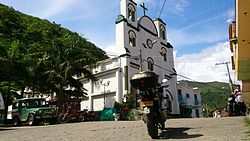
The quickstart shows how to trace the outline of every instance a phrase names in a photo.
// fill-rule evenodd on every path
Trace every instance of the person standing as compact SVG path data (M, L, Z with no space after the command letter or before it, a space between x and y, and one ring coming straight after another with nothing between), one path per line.
M228 110L229 116L234 116L235 114L235 104L236 106L235 101L235 97L234 93L231 93L229 97L228 98Z

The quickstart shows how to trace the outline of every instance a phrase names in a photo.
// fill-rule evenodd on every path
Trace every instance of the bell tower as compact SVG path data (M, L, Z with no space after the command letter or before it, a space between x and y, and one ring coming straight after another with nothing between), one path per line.
M126 53L130 53L130 51L132 51L131 47L136 47L137 45L137 31L138 33L137 25L138 21L137 20L137 3L133 0L120 0L120 13L117 18L115 22L116 24L116 47L120 48L125 51L119 52L122 54Z
M121 6L120 11L121 9L120 14L124 16L124 17L128 22L129 23L133 24L137 22L137 4L133 1L135 0L121 0L120 3Z
M166 34L167 36L166 29L166 25L163 21L162 19L158 18L154 20L154 22L156 26L158 32L158 36L161 40L166 41L167 41L167 37Z

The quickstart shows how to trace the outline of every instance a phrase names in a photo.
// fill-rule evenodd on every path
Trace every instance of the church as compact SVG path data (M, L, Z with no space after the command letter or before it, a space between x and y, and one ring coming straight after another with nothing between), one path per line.
M81 109L87 109L93 111L98 111L104 108L113 107L115 101L121 103L126 100L126 95L131 94L135 94L138 92L133 88L131 87L130 82L131 77L136 73L143 71L152 71L159 75L159 84L164 78L169 80L164 84L170 86L164 89L164 95L168 98L169 114L178 115L180 112L176 86L177 80L177 74L174 68L173 46L167 41L167 27L163 20L159 18L153 20L148 16L146 14L146 8L144 3L138 4L133 0L120 0L120 13L115 20L116 28L116 43L115 48L119 50L119 54L117 57L106 59L88 67L97 79L97 81L93 81L82 77L78 78L83 82L83 87L87 89L88 96L81 101ZM137 8L143 8L144 13L142 17L137 17Z

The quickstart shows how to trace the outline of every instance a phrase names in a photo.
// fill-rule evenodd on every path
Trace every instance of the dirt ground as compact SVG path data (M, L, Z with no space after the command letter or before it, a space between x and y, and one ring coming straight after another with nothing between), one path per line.
M146 129L146 125L141 121L107 121L103 122L87 122L75 123L52 125L37 126L5 127L0 127L0 141L151 141L152 139L148 135ZM164 140L173 141L177 140L194 141L233 141L250 140L250 137L248 140L248 130L245 126L243 122L244 117L226 117L224 118L203 118L181 119L169 119L166 123L166 129L159 134L160 138L154 140Z

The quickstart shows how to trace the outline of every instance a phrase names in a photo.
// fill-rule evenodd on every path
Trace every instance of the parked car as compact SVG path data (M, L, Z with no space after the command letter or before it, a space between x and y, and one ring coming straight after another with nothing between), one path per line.
M57 110L53 107L48 105L48 102L43 98L25 98L21 99L18 99L13 101L12 105L11 116L13 121L13 125L16 126L20 125L21 122L27 122L29 126L30 125L36 125L40 123L40 122L44 122L46 121L52 124L56 123L57 119Z

